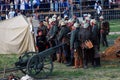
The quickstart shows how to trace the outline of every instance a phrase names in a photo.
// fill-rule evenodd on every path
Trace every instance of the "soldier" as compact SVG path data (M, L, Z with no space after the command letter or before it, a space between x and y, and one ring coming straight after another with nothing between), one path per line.
M66 25L64 21L62 22L61 23L61 29L59 33L58 40L59 42L64 43L68 43L68 44L64 44L66 45L62 46L63 53L62 54L62 59L63 63L67 63L66 56L67 58L68 52L69 47L68 47L69 43L68 40L69 42L69 39L67 35L70 31L70 30Z
M104 17L102 16L99 17L98 30L98 32L99 44L101 39L100 32L101 28L101 24L104 20ZM100 43L99 45L99 51L100 49Z
M101 23L100 29L100 33L102 45L108 47L107 36L108 35L110 30L109 23L108 21L104 21L104 19Z
M72 53L71 57L71 61L68 66L72 66L73 65L73 61L74 61L75 67L73 68L78 68L79 66L82 67L83 66L82 59L80 55L80 41L78 39L78 34L80 30L80 26L77 22L75 23L74 24L74 25L72 29L70 40L70 45L71 55ZM73 56L72 51L74 54L74 59Z
M49 18L50 17L46 16L44 21L43 22L43 23L47 28L49 31Z
M56 45L57 45L57 36L59 29L57 25L56 24L56 19L55 18L51 18L49 24L50 22L50 26L51 26L49 31L47 35L48 40L50 45L50 47L52 47ZM56 53L52 55L53 61L54 61L56 57Z
M99 42L99 38L98 34L99 36L99 31L98 27L96 23L96 21L97 20L93 19L90 21L91 27L91 31L92 35L91 36L91 40L93 44L93 48L91 49L91 53L90 58L92 59L90 59L92 63L93 66L100 66L100 59L99 62L96 62L94 59L98 57L95 57L99 55L99 44L100 44ZM99 57L100 57L101 56L99 56Z
M39 34L36 36L36 46L38 50L38 52L40 52L46 49L46 46L47 40L45 35L43 35L43 31L39 29L37 33Z
M43 35L46 36L48 31L47 26L44 25L42 19L39 23L38 31L40 28L43 32Z
M88 53L89 49L85 44L86 41L90 41L91 35L91 33L89 29L89 24L88 23L84 23L84 25L82 24L83 25L81 29L80 30L78 37L79 40L81 44L80 45L82 50L81 51L82 55L81 53L82 57L81 56L82 59L80 60L84 62L81 63L83 63L83 67L86 69L88 65L88 60L89 56Z
M76 15L74 13L73 18L75 23L79 23L79 21Z

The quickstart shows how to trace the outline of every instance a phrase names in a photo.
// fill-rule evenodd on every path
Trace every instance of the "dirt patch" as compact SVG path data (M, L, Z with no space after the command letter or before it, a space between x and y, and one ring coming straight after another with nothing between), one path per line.
M120 37L118 37L114 42L114 44L106 49L101 55L101 59L108 60L119 59L120 57Z

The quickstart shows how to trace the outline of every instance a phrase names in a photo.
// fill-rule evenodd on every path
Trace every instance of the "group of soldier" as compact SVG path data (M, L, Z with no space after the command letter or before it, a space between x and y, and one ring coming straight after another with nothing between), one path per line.
M61 17L54 14L53 16L49 18L47 15L45 18L46 19L39 22L39 27L37 31L36 42L36 49L40 52L46 49L60 44L64 44L63 46L59 47L53 55L51 55L53 61L55 61L66 64L68 66L74 66L74 68L88 68L88 63L92 63L90 64L94 67L100 66L100 58L99 53L100 47L100 43L102 43L102 45L107 47L108 45L106 36L109 34L109 22L105 21L104 22L104 17L102 16L99 17L99 21L97 21L94 19L91 18L93 17L89 14L88 14L82 18L79 18L75 15L74 14L72 18L69 18L66 14L63 19Z

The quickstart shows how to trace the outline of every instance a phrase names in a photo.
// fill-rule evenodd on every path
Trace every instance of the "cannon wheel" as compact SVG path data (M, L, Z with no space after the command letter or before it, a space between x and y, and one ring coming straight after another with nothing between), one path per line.
M49 56L45 57L42 57L38 55L34 55L28 62L27 67L28 75L36 79L42 79L46 78L52 73L53 69L53 63L50 57Z
M35 52L26 52L25 54L21 55L21 59L24 60L30 59L33 55L38 54ZM21 68L23 69L20 69L22 73L26 74L27 72L26 68Z

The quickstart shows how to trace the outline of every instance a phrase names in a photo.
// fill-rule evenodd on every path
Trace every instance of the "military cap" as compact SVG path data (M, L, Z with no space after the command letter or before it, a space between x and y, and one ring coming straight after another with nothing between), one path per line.
M92 23L96 24L96 20L94 19L93 19L89 22Z
M79 23L75 22L77 23L73 23L75 24L73 25L75 28L79 27Z
M89 20L90 21L91 20L90 17L85 17L85 20Z
M87 17L91 18L91 14L88 13Z
M64 19L68 17L68 15L64 15Z
M104 19L104 17L102 16L100 16L99 19Z
M61 27L62 26L66 25L64 21L62 21L61 23Z
M60 20L61 20L61 16L58 16L57 19Z
M83 28L88 28L89 24L88 23L84 23Z
M55 14L51 17L53 18L57 18L57 15Z

